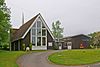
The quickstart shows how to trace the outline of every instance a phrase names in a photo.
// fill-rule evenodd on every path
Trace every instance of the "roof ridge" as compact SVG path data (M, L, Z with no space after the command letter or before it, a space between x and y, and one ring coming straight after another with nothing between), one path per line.
M63 38L70 38L82 35L89 37L87 35L83 34L76 34L78 35L74 35L65 37Z

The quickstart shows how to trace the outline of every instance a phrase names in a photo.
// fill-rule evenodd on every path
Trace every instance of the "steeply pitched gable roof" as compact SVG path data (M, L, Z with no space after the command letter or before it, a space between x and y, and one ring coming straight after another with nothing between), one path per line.
M11 40L13 41L17 41L15 40L21 39L21 38L25 33L28 29L38 16L40 14L37 15L27 22L20 27L12 37Z
M50 30L43 18L40 13L34 17L30 20L24 24L17 30L15 34L13 34L12 39L11 37L12 42L17 40L22 39L24 38L31 28L32 26L35 22L38 17L41 17L44 22L45 25L48 31L52 37L54 40L54 38L51 31Z

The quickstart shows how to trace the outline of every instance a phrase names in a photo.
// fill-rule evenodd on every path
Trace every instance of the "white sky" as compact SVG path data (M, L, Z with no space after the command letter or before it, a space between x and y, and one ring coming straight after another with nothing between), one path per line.
M6 0L7 5L10 9L11 7L11 22L13 26L17 28L21 26L22 22L20 21L22 21L21 16L22 16L22 12L24 12L25 17L25 21L27 21L36 15L36 14L41 13L51 30L52 22L53 22L57 20L60 20L61 23L64 28L64 36L80 34L86 34L96 31L100 31L100 0Z

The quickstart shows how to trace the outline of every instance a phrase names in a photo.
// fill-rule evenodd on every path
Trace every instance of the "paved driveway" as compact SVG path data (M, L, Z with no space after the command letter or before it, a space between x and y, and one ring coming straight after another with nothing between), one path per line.
M69 66L57 65L52 63L47 60L48 55L52 54L53 53L58 51L47 51L45 52L38 52L34 53L36 52L29 54L25 55L21 57L17 60L17 62L19 66L20 67L100 67L100 65L98 64L91 65L87 66L89 65L79 66Z

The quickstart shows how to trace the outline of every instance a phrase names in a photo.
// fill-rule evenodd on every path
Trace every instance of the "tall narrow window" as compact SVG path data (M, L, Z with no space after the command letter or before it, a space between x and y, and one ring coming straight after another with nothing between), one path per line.
M39 18L33 26L31 30L32 30L32 42L33 46L46 46L47 42L47 35L46 37L47 33L47 30L45 26L41 20L41 18Z
M40 36L41 36L41 29L37 29L37 35Z
M36 41L36 37L32 37L32 45L35 46Z
M46 44L46 37L42 37L42 45L45 46Z
M36 29L32 29L32 35L36 35Z
M37 37L37 46L41 46L41 37Z
M46 36L46 29L42 29L42 36Z

